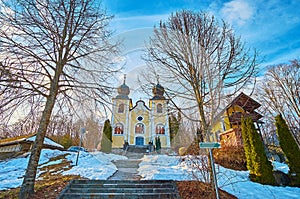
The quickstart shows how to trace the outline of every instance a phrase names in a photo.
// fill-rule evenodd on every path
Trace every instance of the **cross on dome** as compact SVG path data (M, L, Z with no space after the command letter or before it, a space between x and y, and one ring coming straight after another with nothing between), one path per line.
M117 94L116 98L121 99L129 99L128 94L129 96L130 91L129 87L125 84L126 80L126 74L124 74L124 81L122 85L118 87L117 92L118 90L118 96Z
M126 79L126 74L124 74L124 80L123 84L125 85Z

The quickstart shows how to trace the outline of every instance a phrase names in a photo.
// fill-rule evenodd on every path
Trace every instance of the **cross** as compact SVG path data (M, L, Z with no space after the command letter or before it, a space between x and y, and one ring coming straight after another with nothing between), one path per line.
M124 74L124 83L122 84L125 84L126 78L126 74Z

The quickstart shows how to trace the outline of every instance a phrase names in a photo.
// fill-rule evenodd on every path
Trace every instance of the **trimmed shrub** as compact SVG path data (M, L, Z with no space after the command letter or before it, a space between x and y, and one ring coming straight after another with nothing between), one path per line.
M172 144L173 142L173 141L177 134L178 133L181 120L181 116L180 112L178 112L178 116L177 117L172 113L170 114L169 119L169 124L170 138Z
M273 167L271 163L267 158L265 151L264 146L260 137L256 130L253 122L251 118L247 117L242 119L242 133L244 144L245 153L247 161L247 167L250 171L250 179L253 181L258 182L264 184L272 184L270 185L276 184L273 174ZM248 160L250 161L248 164Z
M161 144L160 137L159 136L155 138L155 145L157 153L160 153L161 151Z
M246 163L247 168L250 172L250 175L253 174L254 168L253 169L252 156L252 149L250 140L249 131L249 125L247 120L243 118L241 122L241 126L243 142L244 150L245 151Z
M111 152L112 146L112 128L109 120L106 120L104 124L102 137L101 142L101 151L104 152Z
M276 130L279 140L280 145L287 159L287 163L289 167L289 176L291 180L291 185L296 186L300 186L300 150L287 124L283 118L281 114L275 117L275 121Z

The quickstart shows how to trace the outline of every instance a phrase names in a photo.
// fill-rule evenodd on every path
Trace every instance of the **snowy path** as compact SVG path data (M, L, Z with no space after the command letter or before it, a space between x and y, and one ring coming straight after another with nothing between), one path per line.
M141 162L141 158L145 155L141 154L131 153L128 152L126 156L129 158L125 160L116 160L112 162L116 165L116 166L118 170L114 173L115 174L108 179L109 180L140 180L141 178L141 177L138 173L137 169L139 168L139 163Z

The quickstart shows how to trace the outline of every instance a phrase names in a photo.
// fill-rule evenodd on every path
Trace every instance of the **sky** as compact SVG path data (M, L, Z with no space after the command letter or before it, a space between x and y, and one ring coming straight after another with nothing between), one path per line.
M44 167L62 163L63 159L57 158L51 162L49 158L64 155L67 160L72 162L73 167L64 166L62 170L56 172L65 175L79 175L85 178L103 180L107 179L115 173L118 168L113 163L114 160L126 160L127 157L109 153L95 152L88 153L84 152L80 152L78 165L74 166L77 156L76 152L63 151L44 149L42 151L36 178L40 179ZM240 199L293 199L299 198L300 192L300 188L294 187L288 187L264 185L249 181L249 171L237 171L229 169L216 165L218 187L234 195ZM169 156L161 154L162 155L146 155L142 158L137 171L142 178L141 180L150 180L154 179L159 180L176 180L180 181L187 180L194 180L196 175L199 180L203 179L203 171L200 173L198 168L203 168L203 161L199 161L189 158L193 156ZM24 156L5 160L7 161L0 161L0 190L4 190L21 186L26 167L29 160L29 156L25 157ZM278 162L272 162L274 169L288 174L288 165Z
M262 62L261 67L266 69L266 66L287 62L293 59L300 59L300 4L299 0L216 0L214 1L204 0L110 0L102 0L103 4L106 9L108 14L115 16L110 24L115 36L123 39L123 44L121 54L123 55L118 59L124 66L124 72L130 77L134 76L139 69L143 68L145 64L140 57L143 53L144 45L152 34L153 27L158 24L160 20L164 21L169 17L171 13L185 9L196 11L205 11L211 13L219 19L223 19L231 25L236 35L241 37L242 41L250 48L254 48L259 51ZM122 76L119 81L122 82Z

